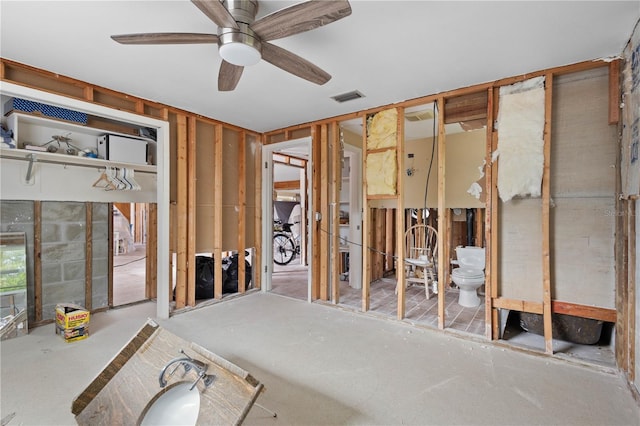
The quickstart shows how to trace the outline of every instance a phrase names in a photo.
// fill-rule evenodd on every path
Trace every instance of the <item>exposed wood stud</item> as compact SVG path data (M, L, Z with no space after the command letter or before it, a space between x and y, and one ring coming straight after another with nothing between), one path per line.
M362 196L362 237L363 241L362 256L362 312L368 312L370 305L371 262L371 252L369 249L371 242L371 212L369 206L369 200L367 192L367 181L366 177L367 163L366 147L367 145L367 135L365 130L362 135L362 143L364 154L362 157L362 189L363 187ZM363 129L366 129L366 115L362 115L362 121Z
M325 300L329 299L328 279L329 271L329 233L330 229L329 196L329 158L328 145L327 124L320 126L320 167L321 171L320 196L320 201L319 210L321 214L320 227L320 251L321 255L320 262L320 299Z
M494 321L493 310L493 299L496 295L493 290L493 275L497 273L493 268L492 260L495 254L495 248L492 240L493 224L493 199L495 195L493 185L493 166L491 160L493 149L493 137L494 103L494 91L492 87L487 90L487 121L485 143L485 191L486 195L484 213L484 236L485 260L485 337L490 340L498 337L499 331L494 333L494 322L499 327L498 321Z
M245 132L240 132L239 137L237 169L238 175L238 238L237 242L238 260L238 292L243 294L246 290L246 268L245 261L246 233L246 145L247 141Z
M542 181L542 260L543 292L543 313L545 348L546 354L553 354L552 317L552 309L551 305L552 295L551 271L550 260L550 240L551 236L550 227L550 184L551 140L552 102L553 92L553 75L549 72L545 78L545 107L544 142L544 163Z
M490 144L490 148L487 153L487 178L486 178L488 194L487 199L487 203L489 207L487 217L485 222L487 230L486 232L487 242L490 246L488 262L489 261L490 272L487 276L490 286L490 292L492 300L492 308L490 314L490 322L492 329L492 339L496 340L500 338L500 331L499 312L495 304L495 300L499 297L498 288L498 263L500 252L498 243L499 233L498 223L499 219L499 203L497 187L497 180L499 164L491 162L492 153L497 150L498 136L497 128L495 129L494 123L498 115L499 103L499 88L491 88L490 100L489 105L491 113L491 121L488 121L488 132L491 138Z
M157 203L150 203L149 205L147 219L147 241L146 250L147 256L145 280L145 297L148 299L157 298L157 252L158 248L157 243Z
M320 160L321 156L321 126L317 125L312 127L312 157L313 161L312 168L312 188L311 195L313 206L313 214L320 212L321 196L321 164ZM321 223L314 217L310 219L313 224L311 229L312 237L312 246L311 250L312 256L312 269L311 274L312 278L311 289L311 300L319 299L321 295L320 284L320 258L321 254L320 247L320 243L321 233L320 229Z
M331 124L330 146L331 158L331 192L330 196L332 209L331 214L332 232L331 245L331 281L330 279L332 294L331 299L334 304L339 303L340 295L340 266L341 261L340 250L340 194L342 179L341 159L342 155L339 130L337 122Z
M620 86L620 58L609 62L609 124L618 124L620 117L620 95L621 91Z
M396 127L397 131L396 144L397 150L396 155L397 167L396 190L397 198L395 212L389 208L386 217L387 233L386 256L387 268L394 266L393 258L392 254L395 254L397 261L395 265L396 270L398 295L397 304L397 319L403 319L406 314L406 291L404 271L405 245L404 197L405 171L405 138L404 131L405 113L404 108L397 108L397 122ZM394 225L394 213L396 221ZM395 235L393 233L395 224Z
M627 320L626 332L628 343L625 347L628 348L628 366L636 366L636 356L638 356L635 351L636 345L636 339L640 338L636 333L637 326L635 313L639 306L636 306L637 289L636 272L634 267L630 267L627 272L628 276L626 280L626 284L628 288L627 303L626 311L629 313ZM635 202L625 202L628 206L628 213L625 219L628 223L628 235L635 236L637 230L635 220L637 212ZM628 242L627 257L629 265L636 265L636 238L627 238ZM627 368L629 381L633 383L636 377L636 368Z
M196 291L195 287L196 281L196 206L197 202L196 197L197 173L196 156L196 119L192 116L187 116L187 131L186 164L187 168L186 185L185 191L187 195L186 216L186 260L187 264L186 273L186 306L196 306Z
M438 146L437 150L438 182L438 222L439 226L437 238L438 253L442 254L446 253L445 246L447 239L445 233L447 221L447 210L445 200L445 181L446 177L445 170L445 139L446 137L444 109L444 100L442 97L437 100L438 120ZM448 268L448 260L441 254L438 258L438 329L445 329L445 283L444 274L445 268Z
M187 261L188 223L188 142L187 117L182 114L178 114L176 118L177 149L176 168L176 223L177 227L176 234L176 276L175 299L175 308L180 309L186 306L187 300Z
M42 201L36 200L33 207L34 211L34 282L34 318L37 323L43 320L42 304Z
M214 234L213 238L214 246L214 298L221 299L223 295L222 282L222 250L223 220L222 216L223 212L222 206L223 204L223 126L216 124L214 132L215 132L214 141L214 189Z
M261 255L262 251L262 234L261 230L262 224L262 173L261 169L262 161L262 151L261 146L257 146L255 150L254 166L256 171L256 177L254 199L254 231L255 251L253 252L252 267L252 271L254 283L253 288L261 288L262 268L262 259ZM260 145L264 144L264 139L262 137Z
M91 312L92 309L92 269L93 264L92 260L93 254L93 203L87 201L85 204L85 277L85 298L84 307Z

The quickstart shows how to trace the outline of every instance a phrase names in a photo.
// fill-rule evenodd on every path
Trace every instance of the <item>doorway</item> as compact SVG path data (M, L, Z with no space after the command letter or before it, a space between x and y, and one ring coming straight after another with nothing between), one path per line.
M309 252L311 245L311 236L309 224L312 208L309 192L312 182L311 137L263 146L264 169L263 167L263 233L262 256L264 263L262 282L262 290L272 292L285 296L311 301L311 257Z
M112 306L120 306L147 300L146 282L147 234L147 220L149 208L148 203L113 203L113 225L112 230L113 238L112 271Z

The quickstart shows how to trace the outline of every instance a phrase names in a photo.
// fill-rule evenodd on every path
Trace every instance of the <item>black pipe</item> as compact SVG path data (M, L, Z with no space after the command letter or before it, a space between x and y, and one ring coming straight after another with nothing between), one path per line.
M475 233L474 235L475 213L475 209L467 208L466 211L466 220L467 242L467 246L475 246L474 241Z

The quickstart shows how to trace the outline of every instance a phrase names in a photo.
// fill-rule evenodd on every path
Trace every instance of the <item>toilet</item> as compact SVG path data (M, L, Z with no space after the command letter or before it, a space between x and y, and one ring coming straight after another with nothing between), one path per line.
M464 246L457 246L456 251L457 261L452 261L453 265L458 263L459 267L453 269L451 275L453 282L459 287L459 298L458 302L461 306L468 307L477 307L480 303L480 299L477 294L477 289L484 284L485 276L484 272L485 266L485 249L480 247Z

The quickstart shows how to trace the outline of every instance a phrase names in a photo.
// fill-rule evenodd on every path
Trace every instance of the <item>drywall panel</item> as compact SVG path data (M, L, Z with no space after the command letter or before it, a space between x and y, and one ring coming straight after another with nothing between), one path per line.
M363 135L354 133L345 129L342 129L343 141L347 144L362 148L362 136Z
M513 199L507 203L499 202L499 261L498 275L499 296L507 298L537 302L542 302L543 293L542 276L542 208L540 199Z
M438 204L438 166L437 162L438 148L433 138L424 138L405 141L404 176L404 204L405 208L425 208L425 190L426 192L426 207L432 208L436 208ZM396 208L395 203L391 207Z
M559 76L554 79L551 154L551 198L566 197L590 197L613 196L615 192L615 181L618 170L616 166L617 140L617 126L608 124L608 67L601 67L588 71Z
M553 300L615 309L615 272L614 267L615 201L611 196L606 198L563 198L554 200L554 206L551 210L551 232L554 237L552 241L551 260Z
M474 131L457 133L446 136L445 193L445 206L449 208L481 208L485 205L467 191L473 183L481 179L480 166L484 172L484 167L486 140L486 129L481 129Z

